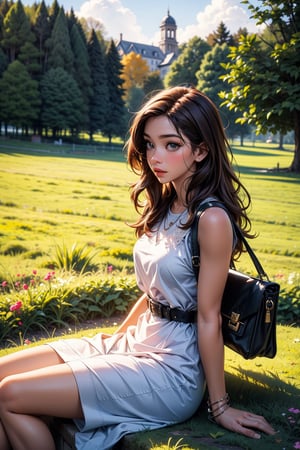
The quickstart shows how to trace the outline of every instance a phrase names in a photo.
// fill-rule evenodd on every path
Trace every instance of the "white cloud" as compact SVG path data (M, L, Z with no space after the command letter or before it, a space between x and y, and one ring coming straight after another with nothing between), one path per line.
M88 0L81 5L79 11L75 13L78 17L82 16L86 18L92 17L102 23L106 32L105 37L117 40L122 32L124 40L146 43L151 43L158 45L160 38L160 34L157 23L153 23L153 35L150 37L145 35L142 28L146 21L151 21L151 12L143 18L143 23L138 23L136 14L130 9L124 6L122 0ZM254 21L249 19L249 12L246 6L242 6L239 0L211 0L210 3L195 15L195 22L182 27L179 26L177 30L177 39L180 44L186 42L194 36L198 36L204 39L211 33L216 30L221 21L223 21L230 33L234 33L240 28L246 27L251 32L258 31ZM175 20L180 24L180 17L176 18L174 15Z
M75 14L79 17L92 18L102 23L106 33L106 38L118 39L121 33L123 34L123 39L139 42L143 42L147 41L147 37L142 32L142 28L137 22L136 15L129 9L123 6L121 0L88 0L81 5L80 10Z
M242 7L239 0L211 0L211 3L204 8L204 10L199 12L196 17L196 23L189 25L184 28L178 28L177 33L177 40L181 43L186 42L194 36L198 36L204 39L211 33L216 30L221 21L225 24L227 29L233 34L240 28L246 27L250 33L257 31L254 21L249 19L249 13L246 9Z

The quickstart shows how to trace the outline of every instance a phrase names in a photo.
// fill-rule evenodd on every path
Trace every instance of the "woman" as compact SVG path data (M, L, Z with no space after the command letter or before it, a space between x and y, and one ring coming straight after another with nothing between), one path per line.
M223 201L231 215L248 237L250 223L245 211L250 201L249 195L233 172L228 155L230 151L217 109L209 99L194 88L178 87L160 92L150 99L135 116L127 146L129 166L139 175L139 179L132 187L131 197L140 216L134 226L138 237L134 250L134 260L138 285L144 293L117 332L111 336L100 334L90 339L65 339L3 357L0 363L0 449L29 450L50 450L56 448L43 416L73 418L79 430L76 436L77 449L109 449L126 433L158 428L186 420L193 415L201 403L206 385L208 389L210 417L224 428L258 439L261 431L273 435L274 430L263 417L231 407L224 380L224 347L221 329L220 303L231 258L241 252L241 243L234 237L230 220L224 210L214 207L206 211L199 222L198 238L201 251L201 263L198 281L194 275L191 260L190 228L196 210L201 202L213 198Z

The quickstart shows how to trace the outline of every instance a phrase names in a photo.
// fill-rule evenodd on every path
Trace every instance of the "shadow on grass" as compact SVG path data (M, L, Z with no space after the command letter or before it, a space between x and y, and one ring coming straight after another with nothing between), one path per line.
M238 376L226 372L226 379L227 387L231 397L231 403L235 407L251 411L257 414L262 415L269 421L278 432L275 436L269 436L262 434L261 440L254 440L228 431L211 422L207 418L207 409L206 400L203 401L198 411L189 421L176 425L153 431L138 433L124 439L122 450L143 450L175 448L181 448L193 450L221 449L226 450L273 450L292 449L294 444L299 438L288 422L288 408L299 406L300 398L300 390L292 383L287 383L274 373L258 373L254 371L237 368Z

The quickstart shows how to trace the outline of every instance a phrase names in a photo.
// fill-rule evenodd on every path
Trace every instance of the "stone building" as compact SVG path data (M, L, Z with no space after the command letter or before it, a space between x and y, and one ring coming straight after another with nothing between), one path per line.
M147 63L151 71L155 71L158 70L162 79L164 78L172 63L178 57L178 43L176 39L176 35L177 27L175 19L170 14L168 9L167 15L162 20L160 27L161 33L159 46L157 46L129 41L124 40L121 33L120 38L116 45L120 56L126 55L132 52L136 53L142 56Z

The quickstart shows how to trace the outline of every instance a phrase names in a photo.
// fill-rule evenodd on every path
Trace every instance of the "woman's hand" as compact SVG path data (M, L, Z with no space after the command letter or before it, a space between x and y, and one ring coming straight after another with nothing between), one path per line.
M216 423L231 431L244 435L248 437L256 439L260 439L261 435L256 431L260 431L270 435L277 433L270 424L266 420L263 416L260 416L253 413L229 407L227 410L215 419Z

